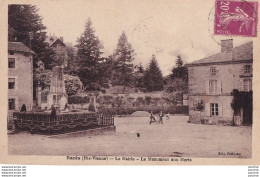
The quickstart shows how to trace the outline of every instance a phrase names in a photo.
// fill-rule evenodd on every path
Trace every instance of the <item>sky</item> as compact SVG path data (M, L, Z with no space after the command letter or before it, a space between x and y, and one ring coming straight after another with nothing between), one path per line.
M234 38L234 47L250 41L250 39L246 38L218 36L213 36L214 20L214 0L198 0L194 1L186 0L129 0L76 0L72 1L68 0L53 0L51 1L41 1L34 3L39 9L39 13L43 18L43 22L47 29L47 35L51 34L58 37L63 36L64 42L69 42L75 45L78 37L83 33L86 22L89 17L92 21L98 37L104 45L103 56L107 56L113 53L116 47L120 35L125 31L128 39L136 53L135 57L134 64L138 64L142 63L143 67L147 67L152 55L155 54L159 65L164 76L170 73L175 64L177 56L180 54L185 64L220 52L220 40Z

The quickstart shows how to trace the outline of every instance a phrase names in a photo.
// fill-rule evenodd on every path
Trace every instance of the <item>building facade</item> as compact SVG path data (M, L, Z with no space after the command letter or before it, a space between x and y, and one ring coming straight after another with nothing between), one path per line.
M189 110L190 122L197 123L220 124L231 124L235 123L237 125L252 123L252 106L247 108L242 108L239 112L234 115L234 111L231 106L233 98L231 93L235 88L241 92L248 92L252 91L253 65L253 43L250 42L237 47L233 48L233 39L221 40L221 53L187 64L189 77L188 81L189 91Z
M57 64L56 66L63 66L61 67L66 68L68 64L68 48L63 41L63 37L58 38L54 36L47 36L46 41L49 45L49 47L53 50L55 54L55 58L54 58Z
M31 56L35 53L22 43L20 42L8 42L8 110L11 111L19 111L21 108L23 104L25 104L27 109L27 110L31 110L33 106L33 61Z

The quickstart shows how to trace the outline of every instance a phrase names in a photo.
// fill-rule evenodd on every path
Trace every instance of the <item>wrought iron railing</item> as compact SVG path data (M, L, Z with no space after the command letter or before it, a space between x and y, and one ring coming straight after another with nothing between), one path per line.
M45 113L41 112L42 113L32 112L33 113L25 112L14 112L13 117L14 115L14 121L16 129L20 131L30 131L31 133L42 134L59 134L71 132L91 129L96 128L109 126L114 125L114 116L109 114L93 113L63 113L53 116L49 113Z

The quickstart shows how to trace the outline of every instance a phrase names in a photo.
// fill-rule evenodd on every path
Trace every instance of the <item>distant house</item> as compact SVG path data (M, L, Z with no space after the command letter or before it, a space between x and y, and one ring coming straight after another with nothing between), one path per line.
M8 109L9 111L20 110L22 105L25 104L27 109L27 110L31 110L33 106L33 60L31 56L31 54L36 54L21 42L8 42Z
M252 90L253 65L253 42L246 43L237 47L233 48L233 40L231 39L221 41L221 53L204 58L187 64L189 76L188 82L189 90L189 110L190 122L198 123L203 120L203 123L216 124L224 123L225 124L229 124L234 120L236 125L252 123L252 105L247 107L242 108L240 112L236 114L235 121L232 116L234 112L231 106L233 98L231 92L235 89L244 92L248 92Z
M52 48L55 53L56 57L57 65L60 66L67 67L68 61L68 49L66 45L63 41L63 37L58 38L55 36L47 36L46 38L46 42L48 43L50 48Z

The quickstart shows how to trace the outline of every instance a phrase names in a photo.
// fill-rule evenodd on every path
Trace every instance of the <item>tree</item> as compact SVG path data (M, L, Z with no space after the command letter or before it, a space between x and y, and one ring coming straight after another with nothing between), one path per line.
M79 78L78 76L74 76L66 74L64 74L65 89L68 96L74 95L78 93L78 92L82 87L82 83ZM50 87L52 75L52 71L43 69L45 70L38 70L36 77L38 81L38 85L41 86L42 90L43 90Z
M144 69L141 63L140 64L140 65L136 67L138 68L137 72L140 73L144 73Z
M163 85L164 83L162 73L158 65L155 55L152 55L152 57L148 67L145 72L144 77L144 85L148 92L149 91L158 91L163 89Z
M73 76L66 74L64 74L64 78L65 84L66 94L67 92L68 96L74 95L78 93L78 89L79 91L82 87L82 83L78 76Z
M51 83L52 71L48 70L44 70L46 69L42 70L37 70L35 75L35 79L39 82L36 84L42 88L43 91L44 89L49 87Z
M45 33L46 27L42 22L42 17L38 14L38 10L36 6L32 5L8 5L8 42L21 42L32 49L37 55L33 56L34 79L34 99L36 95L35 89L38 82L35 77L38 61L43 61L46 68L48 68L48 64L52 57L53 53L51 49L49 49L48 45L45 41L46 37L46 31Z
M109 88L109 86L110 86L113 73L113 69L114 63L113 59L110 57L106 57L108 58L104 58L101 60L103 61L98 63L98 67L100 72L99 75L99 80L101 88L100 91L104 93L105 92L105 88Z
M132 84L133 78L133 66L132 61L134 60L134 56L135 54L133 48L132 50L132 46L128 41L125 32L123 32L119 38L118 42L117 47L113 55L114 63L115 61L114 68L115 70L113 78L115 80L114 84L120 85L124 85L124 90L126 86L130 86Z
M135 66L136 69L137 67L137 69L134 74L135 86L135 87L142 88L144 87L144 72L145 72L143 67L141 63L140 64L139 66Z
M48 48L48 44L44 42L46 38L46 26L43 25L42 21L42 17L38 14L38 10L36 6L30 5L9 5L8 8L8 23L9 41L16 41L24 43L25 45L29 47L31 46L31 48L37 55L34 59L34 66L36 69L38 60L40 60L44 58L46 58L46 51Z
M72 46L67 46L68 52L68 62L67 67L64 68L64 73L72 75L78 75L79 71L79 66L77 58L77 54L76 49Z
M89 18L86 24L84 33L78 38L76 48L77 46L77 54L78 62L79 68L78 66L79 71L78 75L83 84L86 88L86 90L100 90L102 86L102 84L100 81L100 75L103 71L102 72L99 68L99 62L101 58L101 53L102 55L101 49L103 49L103 46L101 42L95 34L95 30L92 26L92 22Z
M252 120L253 104L253 93L252 91L248 92L242 92L237 89L233 89L233 91L231 93L232 97L233 95L233 99L231 105L231 106L233 110L233 114L232 125L235 126L235 116L239 115L240 117L241 115L241 107L243 110L243 112L248 112L249 119L247 123L248 123L252 124Z
M184 65L183 67L183 62L181 57L179 54L177 57L176 64L176 68L175 66L172 70L172 72L170 76L171 80L174 80L175 78L179 78L183 80L187 83L188 81L188 71L186 67Z
M169 80L169 82L165 85L164 90L166 93L179 92L187 92L188 88L187 85L183 79L179 78L175 78L174 80Z

